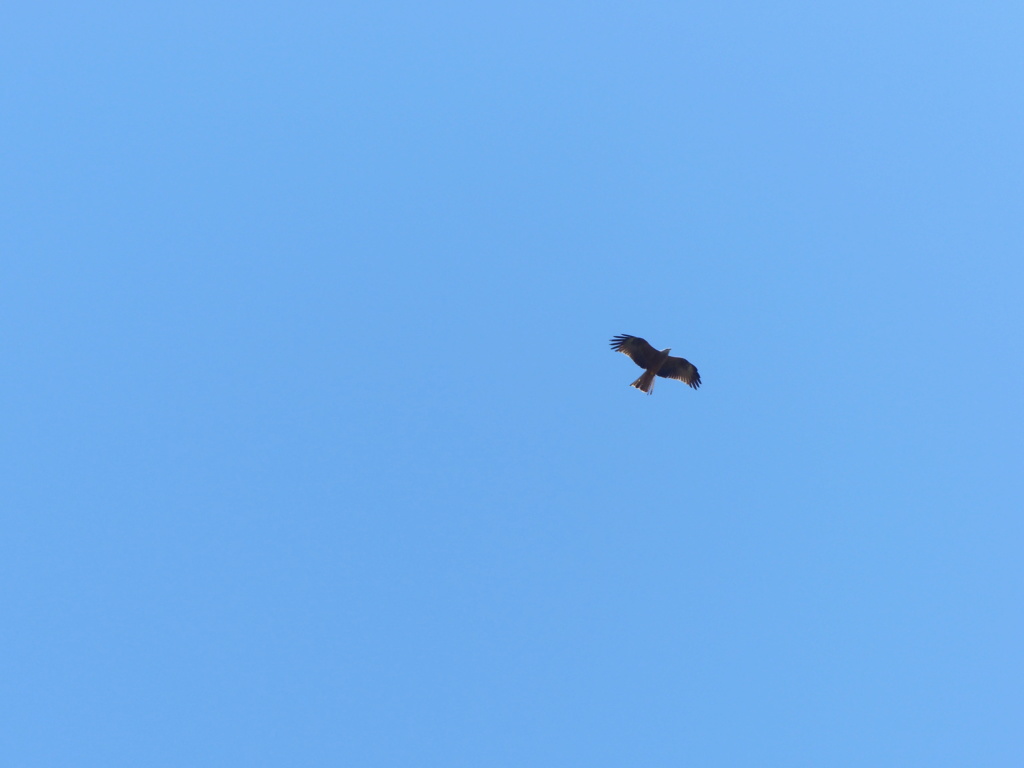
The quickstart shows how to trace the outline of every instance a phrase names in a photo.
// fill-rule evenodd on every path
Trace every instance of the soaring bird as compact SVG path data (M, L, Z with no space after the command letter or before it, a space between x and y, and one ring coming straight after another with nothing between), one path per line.
M630 385L648 394L652 393L655 376L680 380L695 389L699 388L701 380L696 367L683 358L670 356L670 348L658 351L644 339L628 335L618 335L611 340L611 350L624 353L646 371Z

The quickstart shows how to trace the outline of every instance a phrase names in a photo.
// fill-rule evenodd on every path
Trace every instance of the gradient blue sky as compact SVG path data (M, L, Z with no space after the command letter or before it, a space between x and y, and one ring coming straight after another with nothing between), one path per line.
M0 763L18 768L116 766L862 766L1024 766L1024 400L1024 9L1011 3L607 2L370 3L9 3L2 12L3 176L0 208L3 486ZM651 398L627 387L639 370L606 344L617 333L638 334L695 362L705 383L699 391L660 379Z

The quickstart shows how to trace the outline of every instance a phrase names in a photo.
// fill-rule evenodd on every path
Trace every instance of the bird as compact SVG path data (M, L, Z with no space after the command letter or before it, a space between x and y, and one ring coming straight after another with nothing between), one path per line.
M610 343L613 351L621 352L629 357L639 366L646 371L630 385L648 394L652 394L655 376L679 380L696 389L700 387L701 381L697 368L684 358L670 356L670 348L658 351L643 338L623 334L614 337Z

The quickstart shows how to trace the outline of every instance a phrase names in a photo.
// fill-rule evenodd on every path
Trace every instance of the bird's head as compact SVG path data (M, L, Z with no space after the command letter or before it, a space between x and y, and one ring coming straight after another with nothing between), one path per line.
M667 354L671 352L671 348L667 348L661 351L663 354Z

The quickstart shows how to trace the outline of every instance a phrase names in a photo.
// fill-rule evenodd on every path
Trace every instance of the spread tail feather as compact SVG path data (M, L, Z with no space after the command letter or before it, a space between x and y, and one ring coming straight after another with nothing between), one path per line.
M652 393L656 372L648 370L646 371L630 385L648 394Z

